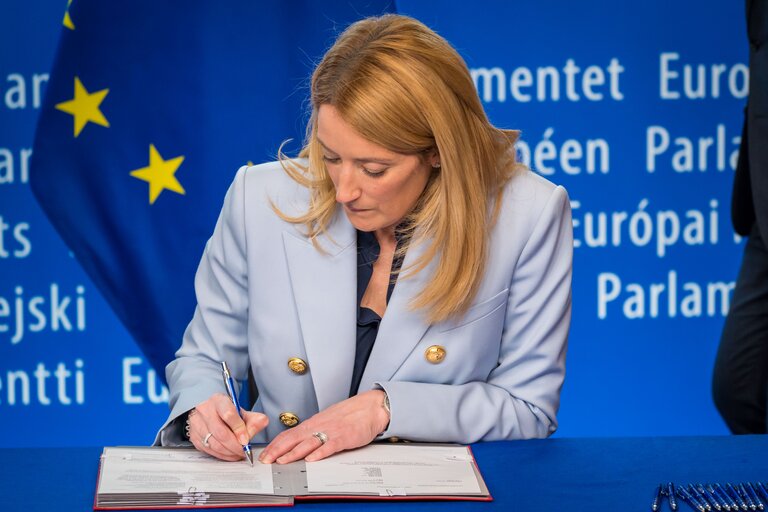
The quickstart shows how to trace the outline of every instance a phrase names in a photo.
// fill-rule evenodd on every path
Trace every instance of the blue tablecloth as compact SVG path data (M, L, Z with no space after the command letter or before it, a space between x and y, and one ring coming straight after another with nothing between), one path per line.
M296 510L420 510L463 510L482 511L511 510L517 512L648 511L659 482L729 482L768 480L768 436L725 436L719 437L628 438L583 438L479 443L472 447L480 469L494 498L494 502L300 502L295 505ZM92 510L100 448L0 449L0 511L9 512L57 511L68 512ZM663 510L670 510L666 502Z

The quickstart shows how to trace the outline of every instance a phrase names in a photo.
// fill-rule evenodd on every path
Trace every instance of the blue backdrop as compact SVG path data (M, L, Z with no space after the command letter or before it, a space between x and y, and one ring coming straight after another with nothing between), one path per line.
M213 9L192 1L184 14L136 1L123 13L95 2L9 2L0 27L0 181L0 418L0 446L147 444L167 412L167 393L149 361L163 358L178 336L177 327L159 326L155 318L159 305L142 299L163 296L180 316L190 314L191 281L173 288L163 278L193 272L228 184L239 164L270 160L284 138L302 138L307 75L337 29L364 13L383 12L388 2L339 3L332 8L299 2ZM643 6L552 0L540 2L397 2L396 11L419 18L447 38L466 59L491 120L500 127L522 129L520 157L536 171L568 189L574 210L575 258L573 319L558 436L709 434L727 433L711 402L709 386L713 361L743 247L729 225L730 192L747 90L747 46L742 3L649 0ZM165 163L181 157L175 175L185 194L167 187L152 199L150 184L130 172L152 166L152 145ZM78 111L75 77L95 102L108 126L100 121L92 106ZM170 269L143 270L138 263L162 252ZM30 181L70 247L64 244L30 191ZM237 140L216 133L224 127L241 129ZM123 237L138 225L143 239ZM153 96L175 99L156 106ZM113 267L132 269L114 278ZM86 121L76 136L78 114ZM182 231L167 230L169 219Z

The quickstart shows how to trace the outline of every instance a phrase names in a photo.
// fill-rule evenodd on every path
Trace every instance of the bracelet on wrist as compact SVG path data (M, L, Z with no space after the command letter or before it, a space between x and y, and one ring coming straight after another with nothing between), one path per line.
M192 415L196 413L195 407L189 411L186 414L184 421L184 437L187 439L191 438L190 437L190 425L189 421Z
M388 418L387 425L385 429L389 427L389 423L391 419L391 410L390 401L387 393L385 391L384 397L382 402L382 406L385 410L387 414Z

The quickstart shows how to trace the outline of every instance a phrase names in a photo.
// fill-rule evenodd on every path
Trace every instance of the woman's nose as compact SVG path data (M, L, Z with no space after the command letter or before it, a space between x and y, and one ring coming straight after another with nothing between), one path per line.
M353 202L360 197L361 190L357 181L357 171L352 166L342 165L338 177L336 184L336 198L337 202L344 204Z

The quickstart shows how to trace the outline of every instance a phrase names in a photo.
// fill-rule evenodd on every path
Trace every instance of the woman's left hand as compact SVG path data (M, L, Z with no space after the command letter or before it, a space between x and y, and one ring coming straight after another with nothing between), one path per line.
M281 464L303 459L309 462L320 460L337 452L367 445L386 429L389 422L389 415L383 405L385 394L383 390L371 390L342 401L320 412L293 428L281 433L262 451L259 460L266 464L274 462ZM324 433L327 437L327 441L323 443L314 433Z

